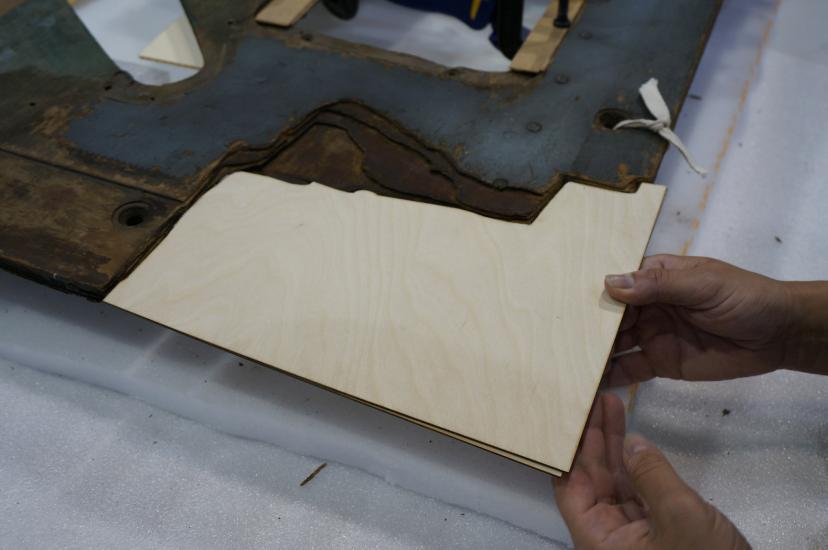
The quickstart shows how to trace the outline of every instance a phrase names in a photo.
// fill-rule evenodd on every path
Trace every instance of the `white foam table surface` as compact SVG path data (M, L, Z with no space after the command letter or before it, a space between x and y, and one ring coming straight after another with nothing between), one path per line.
M285 548L556 548L568 537L554 505L546 476L262 368L119 311L0 273L0 504L0 547L31 548L86 547L206 548L277 546ZM657 180L669 189L649 251L712 255L779 278L828 278L828 249L823 212L828 208L828 102L828 47L822 27L828 18L828 5L818 0L727 0L690 93L676 129L700 163L712 171L705 180L694 176L673 150L667 154ZM684 478L733 519L756 548L825 548L828 542L828 432L824 420L828 402L828 378L778 372L757 379L707 384L656 381L641 386L630 424L664 449ZM191 73L137 58L141 49L182 11L168 0L128 3L88 0L77 7L88 26L121 65L159 84ZM466 59L446 58L445 64L497 63L480 50ZM323 461L330 465L303 488L298 483ZM428 55L415 33L406 36L407 47ZM392 44L395 36L374 30L375 40ZM433 30L441 28L425 17L415 23Z

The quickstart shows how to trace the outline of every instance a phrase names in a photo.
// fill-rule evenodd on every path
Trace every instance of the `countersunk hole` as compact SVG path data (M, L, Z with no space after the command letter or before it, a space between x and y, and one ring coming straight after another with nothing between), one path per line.
M625 120L633 118L633 117L629 112L618 109L603 109L596 114L595 119L595 125L598 127L611 130L619 123Z
M150 205L143 202L132 202L121 206L114 212L114 219L119 225L130 227L134 227L142 225L150 216Z

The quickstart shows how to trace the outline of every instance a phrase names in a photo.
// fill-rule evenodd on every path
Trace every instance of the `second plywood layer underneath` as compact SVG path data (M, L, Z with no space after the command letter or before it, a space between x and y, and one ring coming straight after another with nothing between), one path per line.
M664 193L661 187L645 184L633 195L567 183L531 226L503 222L456 209L377 196L368 192L346 193L316 184L296 186L258 175L239 173L226 178L191 207L161 244L105 298L112 304L217 345L547 471L569 469L624 308L603 295L603 275L636 269L640 261Z

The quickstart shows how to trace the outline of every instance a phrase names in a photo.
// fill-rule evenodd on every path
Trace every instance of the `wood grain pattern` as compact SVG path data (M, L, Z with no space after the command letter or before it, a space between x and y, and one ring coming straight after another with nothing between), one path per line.
M510 70L529 73L539 73L545 71L549 65L556 51L569 29L554 27L554 20L557 14L558 2L553 1L527 37L510 64ZM571 0L570 5L570 19L573 21L577 19L584 5L584 0Z
M144 59L196 69L201 69L204 65L204 59L191 25L186 16L182 16L174 21L150 42L141 52L139 56Z
M663 197L663 187L645 184L633 195L568 183L531 225L503 222L456 209L377 196L368 192L346 193L316 184L302 186L241 172L226 178L191 207L161 244L105 298L107 302L235 352L473 442L497 452L563 471L568 471L624 308L603 294L603 275L637 268Z
M256 21L260 23L278 26L287 27L291 26L307 13L318 0L273 0L256 15Z

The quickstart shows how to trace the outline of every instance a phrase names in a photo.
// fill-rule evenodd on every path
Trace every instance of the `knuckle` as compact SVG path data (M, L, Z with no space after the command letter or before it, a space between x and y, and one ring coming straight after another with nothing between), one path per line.
M666 295L669 291L670 285L672 278L671 273L668 269L661 268L650 270L649 275L655 286L655 293L657 301L663 301Z
M665 502L661 503L662 513L666 518L672 518L686 522L700 522L705 523L709 519L706 507L699 499L696 495L688 492L683 492L671 496Z
M709 288L717 287L721 286L722 278L720 273L715 270L704 269L697 272L698 283L700 287Z
M664 461L658 452L653 450L644 450L635 458L631 468L630 474L635 478L640 480L658 473L664 468Z
M656 268L664 265L664 263L672 260L674 256L667 254L657 254L650 256L646 257L642 262L642 268L647 269Z
M656 289L663 286L669 276L667 270L663 268L659 267L655 267L648 269L644 272L644 276L648 279L654 284Z

